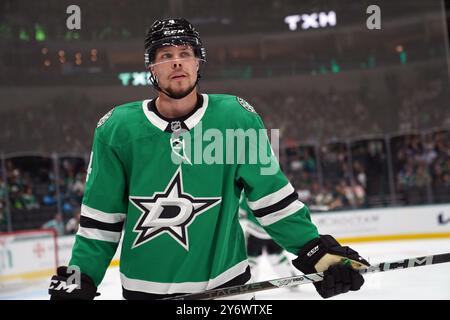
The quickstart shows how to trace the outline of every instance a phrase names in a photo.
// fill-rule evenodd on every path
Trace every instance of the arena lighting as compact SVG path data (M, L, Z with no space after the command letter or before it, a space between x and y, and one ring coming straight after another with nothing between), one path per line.
M40 41L45 41L46 37L46 34L44 28L38 24L36 24L35 27L35 40Z
M332 27L336 26L336 22L337 20L335 11L329 11L328 13L324 12L313 13L309 14L300 14L285 16L284 21L288 26L291 31L294 31L298 29L298 24L301 23L301 29L306 30L312 28L314 29L327 27L328 26Z

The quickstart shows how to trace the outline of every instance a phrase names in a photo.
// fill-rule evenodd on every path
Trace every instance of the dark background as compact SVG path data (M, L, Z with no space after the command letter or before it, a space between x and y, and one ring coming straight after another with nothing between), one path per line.
M158 18L182 16L191 21L200 32L207 51L207 61L200 84L200 92L241 95L261 114L267 127L281 130L280 162L304 201L314 208L330 210L449 202L450 191L449 21L450 1L430 0L363 1L339 0L273 0L267 1L249 0L233 1L199 0L141 1L134 0L56 1L2 0L0 5L0 149L2 164L0 174L0 225L8 229L35 228L59 210L67 217L76 211L82 196L85 171L88 162L94 128L98 120L115 105L156 96L154 90L140 80L145 79L143 39L147 28ZM321 13L336 13L336 25L290 31L284 20L286 15ZM81 9L81 30L68 30L66 7L76 3ZM366 7L376 3L381 9L381 30L368 30Z

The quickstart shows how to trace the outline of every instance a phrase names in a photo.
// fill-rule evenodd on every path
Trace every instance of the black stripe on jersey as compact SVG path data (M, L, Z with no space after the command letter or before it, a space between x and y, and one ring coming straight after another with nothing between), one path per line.
M121 232L124 222L110 223L101 222L97 220L84 216L80 216L80 226L86 228L100 229L100 230L116 232Z
M295 191L283 199L276 203L267 207L255 210L252 210L253 214L257 217L259 218L280 210L283 209L295 201L298 200L298 193Z
M127 290L122 286L123 293L123 297L127 300L153 300L167 298L185 294L187 293L162 294L152 294L144 292L135 291ZM242 285L246 283L250 280L251 276L250 268L251 267L247 266L246 270L241 274L237 276L229 281L213 289L219 289L238 285Z

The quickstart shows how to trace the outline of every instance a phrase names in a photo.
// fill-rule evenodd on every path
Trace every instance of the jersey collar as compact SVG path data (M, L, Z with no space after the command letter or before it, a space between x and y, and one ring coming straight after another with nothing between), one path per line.
M142 104L143 111L147 118L152 124L158 128L163 131L167 131L171 132L170 127L171 122L175 121L179 121L183 124L182 126L190 130L201 121L206 111L208 104L208 94L201 94L201 98L203 98L203 103L199 106L197 106L195 111L185 117L170 119L166 118L159 114L155 108L151 108L150 105L154 99L144 100Z

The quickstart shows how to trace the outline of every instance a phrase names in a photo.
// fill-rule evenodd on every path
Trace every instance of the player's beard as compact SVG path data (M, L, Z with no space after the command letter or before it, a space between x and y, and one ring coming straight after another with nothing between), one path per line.
M177 91L173 90L170 88L161 88L161 91L169 97L173 99L181 99L185 97L191 93L193 91L197 84L197 82L194 83L194 84L185 90L181 91Z

